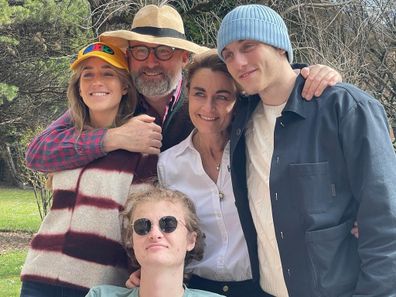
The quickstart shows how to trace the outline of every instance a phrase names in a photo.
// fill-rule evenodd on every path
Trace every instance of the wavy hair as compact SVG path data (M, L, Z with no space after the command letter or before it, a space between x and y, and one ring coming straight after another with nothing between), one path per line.
M191 233L196 233L196 240L194 248L186 253L185 260L185 266L193 260L199 261L203 258L204 246L204 233L200 230L199 221L194 203L186 195L179 191L171 190L161 186L158 182L154 182L154 184L150 183L138 185L130 195L124 207L124 210L121 215L122 221L122 239L128 255L135 266L140 267L140 266L136 259L133 249L132 239L133 229L133 218L134 212L139 205L145 202L151 202L168 201L172 203L181 205L184 210L184 217L187 230Z

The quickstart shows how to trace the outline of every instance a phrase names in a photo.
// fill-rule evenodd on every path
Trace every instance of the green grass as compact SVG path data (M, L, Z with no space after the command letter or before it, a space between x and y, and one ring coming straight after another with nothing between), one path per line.
M0 297L15 297L19 296L21 283L20 280L20 271L24 262L28 250L16 250L4 254L0 254L0 263L1 261L0 270Z
M32 233L37 231L41 222L37 207L35 200L34 194L32 190L23 190L12 188L8 188L0 187L0 231L20 231ZM27 253L27 249L22 250L15 250L0 254L0 297L18 297L20 293L20 288L21 284L19 275Z
M32 233L37 231L41 221L35 199L34 194L32 190L25 190L10 188L0 188L0 231L24 231Z

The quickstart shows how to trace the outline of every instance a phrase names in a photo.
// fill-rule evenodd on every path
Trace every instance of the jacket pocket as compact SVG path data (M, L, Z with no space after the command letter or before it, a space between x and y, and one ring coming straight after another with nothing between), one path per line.
M313 282L314 290L321 293L317 296L335 297L344 296L351 296L355 288L360 268L360 260L357 249L357 240L350 232L354 220L349 220L341 224L330 228L306 232L306 242L313 278Z
M288 170L292 192L294 197L292 199L296 205L301 210L303 214L317 214L326 212L333 202L332 198L333 194L333 186L331 183L330 179L328 162L321 162L317 163L290 164L288 166Z

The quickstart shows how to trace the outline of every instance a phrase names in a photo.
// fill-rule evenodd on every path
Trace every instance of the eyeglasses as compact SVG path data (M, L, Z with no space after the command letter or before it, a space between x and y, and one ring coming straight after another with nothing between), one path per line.
M143 61L147 59L148 58L151 51L152 49L154 53L154 54L157 59L162 61L166 61L172 58L173 55L175 50L178 50L175 48L163 45L160 45L156 47L150 47L142 45L138 45L136 46L131 46L127 48L128 52L130 52L133 58L139 61Z
M161 218L160 218L158 223L159 225L160 230L164 233L171 233L175 231L177 227L178 223L178 220L173 216L165 216ZM146 218L141 218L134 221L133 226L134 231L139 235L143 236L148 234L152 228L153 222ZM184 225L180 220L179 222Z

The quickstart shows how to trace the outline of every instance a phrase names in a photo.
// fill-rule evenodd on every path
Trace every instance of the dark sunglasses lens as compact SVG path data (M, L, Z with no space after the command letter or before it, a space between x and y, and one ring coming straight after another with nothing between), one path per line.
M134 227L134 231L139 235L145 235L149 233L151 229L151 221L147 219L143 218L135 221L133 227Z
M177 220L175 217L171 216L167 216L160 219L159 224L161 230L166 233L170 233L176 230L177 226Z

